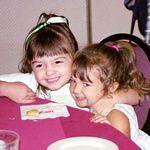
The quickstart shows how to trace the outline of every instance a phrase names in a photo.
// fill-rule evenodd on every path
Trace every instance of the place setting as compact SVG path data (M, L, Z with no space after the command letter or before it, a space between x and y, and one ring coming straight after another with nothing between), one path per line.
M51 102L46 104L30 105L26 105L20 106L21 119L23 120L27 120L42 119L53 118L62 117L66 117L70 116L70 115L66 106L62 104L57 103L53 103Z
M73 137L67 138L60 140L57 141L48 146L47 150L109 150L107 149L115 150L119 150L118 146L113 142L112 141L101 138L95 137L86 136L82 136L80 137Z
M32 150L36 149L41 150L109 150L107 149L116 150L129 150L127 149L137 150L139 149L135 143L118 131L109 125L107 124L97 124L93 123L88 119L93 115L89 112L77 109L61 104L50 102L47 100L37 99L36 103L30 104L21 104L12 103L8 98L2 97L1 100L0 110L1 108L0 119L1 117L0 129L15 131L19 136L19 146L20 150ZM4 150L5 145L2 139L0 145ZM128 147L124 146L128 144Z

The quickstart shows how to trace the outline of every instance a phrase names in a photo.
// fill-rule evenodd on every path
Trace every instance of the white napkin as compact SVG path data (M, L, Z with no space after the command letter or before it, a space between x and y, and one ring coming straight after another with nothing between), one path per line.
M54 118L64 116L62 117L67 117L71 115L69 113L66 106L62 104L54 103L50 102L52 103L45 104L35 105L28 105L20 106L21 118L22 120L26 120L28 119L32 120L39 119Z

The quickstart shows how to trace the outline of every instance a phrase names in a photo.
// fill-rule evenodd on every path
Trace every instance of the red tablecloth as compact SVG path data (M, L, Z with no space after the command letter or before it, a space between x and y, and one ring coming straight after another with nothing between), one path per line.
M120 150L136 150L140 149L138 146L127 137L109 125L105 124L95 123L90 122L89 119L92 115L91 113L77 109L69 107L68 108L70 115L69 117L61 117L53 119L33 120L21 120L20 111L20 106L25 104L18 104L6 98L2 97L0 99L0 129L7 129L15 131L20 135L20 150L46 150L47 147L52 143L58 140L65 138L79 136L91 136L103 138L110 140L117 144ZM47 103L50 101L39 99L34 103L31 104L42 104Z

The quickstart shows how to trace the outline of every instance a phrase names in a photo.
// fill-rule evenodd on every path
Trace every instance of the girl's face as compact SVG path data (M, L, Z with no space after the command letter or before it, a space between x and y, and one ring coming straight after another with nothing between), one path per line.
M99 72L95 69L97 68L92 68L89 72L89 77L92 82L92 83L88 81L82 81L77 77L78 78L72 77L70 87L71 94L74 99L76 103L79 107L91 107L93 105L104 96L104 86L102 82L100 81Z
M71 74L72 59L69 54L60 54L62 55L50 56L45 56L37 58L36 58L31 62L31 66L33 71L35 75L35 77L38 83L39 83L43 86L49 89L50 90L56 90L62 87L63 86L70 80Z

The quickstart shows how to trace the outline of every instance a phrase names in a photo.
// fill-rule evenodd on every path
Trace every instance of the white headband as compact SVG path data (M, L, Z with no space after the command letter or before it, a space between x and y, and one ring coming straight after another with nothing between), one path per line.
M57 17L52 17L50 18L45 22L36 28L27 36L26 41L28 40L31 35L39 30L49 24L59 23L63 23L68 24L67 19L65 17L55 16Z
M57 16L58 17L53 17L49 18L46 22L47 24L56 23L66 23L67 25L67 19L66 18Z

